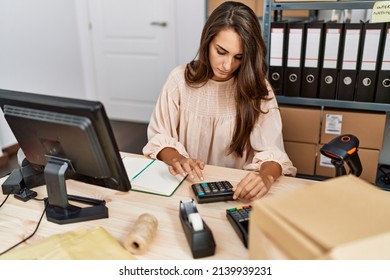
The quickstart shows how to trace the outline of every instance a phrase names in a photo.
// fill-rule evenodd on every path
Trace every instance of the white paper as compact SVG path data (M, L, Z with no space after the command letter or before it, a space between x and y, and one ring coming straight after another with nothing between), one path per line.
M330 114L326 114L325 133L328 134L334 134L339 135L341 134L342 126L342 115Z
M318 68L319 57L321 30L320 28L308 28L307 32L306 45L305 66L306 67Z
M326 36L325 49L323 65L324 68L332 69L336 69L337 65L338 52L339 46L340 35L340 31L339 27L334 29L328 29L327 32Z
M360 30L354 29L348 29L346 32L345 39L344 54L342 66L342 69L349 70L356 70L358 56L359 44L360 34Z
M291 30L290 28L289 39L288 52L287 63L287 67L300 67L301 59L302 38L303 34L303 30L301 29L292 28Z
M381 29L375 29L371 30L366 30L365 40L364 44L363 55L362 59L361 70L366 70L375 71L376 66L377 62L377 57L379 49L379 45L381 33Z
M184 176L180 175L173 176L169 171L167 165L163 161L146 158L138 157L124 157L123 160L124 165L132 186L132 190L151 193L166 196L172 195L177 188L185 178Z
M385 47L382 60L382 65L381 70L390 70L390 28L388 29L387 30L387 34L386 38Z
M334 166L331 162L331 158L329 158L321 154L320 155L320 166L330 168L334 168Z
M270 66L282 66L283 64L283 54L284 34L284 29L282 28L272 28L271 31L271 39L270 60Z

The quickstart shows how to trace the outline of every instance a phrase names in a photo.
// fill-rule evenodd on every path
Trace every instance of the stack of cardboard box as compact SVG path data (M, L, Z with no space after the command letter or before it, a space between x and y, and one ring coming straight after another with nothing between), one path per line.
M256 14L259 18L263 17L263 4L264 6L263 0L242 0L238 1L241 2L245 4L251 8ZM287 11L283 11L283 16L289 18L289 17L294 18L299 18L303 17L304 18L309 17L309 14L310 15L308 10L285 10ZM208 14L212 14L210 13L217 7L224 2L226 2L226 0L208 0ZM333 1L338 1L336 0L330 0Z
M299 174L304 175L315 176L316 155L320 136L321 108L299 107L280 106L280 110L283 126L283 136L285 149L295 167L297 167Z
M382 190L353 175L346 175L310 185L300 189L275 196L268 196L253 203L249 226L249 259L390 259L390 220L388 216L390 209L390 192Z
M288 106L282 105L280 108L283 125L283 135L285 143L285 149L293 163L298 168L298 174L303 175L325 178L335 177L335 167L330 163L330 159L319 153L321 147L340 135L347 134L351 134L355 136L359 139L359 147L358 154L362 163L363 171L360 177L365 180L371 183L375 183L376 179L379 156L383 143L386 121L386 112L374 112L350 110L344 110L297 106ZM347 171L348 173L348 166L346 166Z

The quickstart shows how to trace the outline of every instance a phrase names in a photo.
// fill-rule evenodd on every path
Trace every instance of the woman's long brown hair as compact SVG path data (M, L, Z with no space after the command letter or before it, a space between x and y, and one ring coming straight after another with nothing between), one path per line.
M258 18L253 11L247 6L239 2L229 1L223 3L212 12L207 21L203 29L197 58L187 64L185 76L187 84L194 87L201 86L214 76L209 59L209 44L213 39L221 30L232 29L240 36L243 46L243 55L240 67L236 71L235 76L237 87L237 91L235 96L236 106L236 123L231 143L229 149L229 153L235 153L242 158L244 151L250 149L250 134L258 118L261 113L267 113L261 111L261 103L263 99L268 99L268 89L265 81L267 70L267 65L265 59L267 50L262 35L261 29Z

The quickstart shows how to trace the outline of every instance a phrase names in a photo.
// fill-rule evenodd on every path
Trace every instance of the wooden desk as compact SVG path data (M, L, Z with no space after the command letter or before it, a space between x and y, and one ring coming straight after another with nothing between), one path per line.
M48 221L44 217L38 230L33 237L26 242L30 243L51 235L74 230L81 227L92 228L99 226L103 227L122 244L140 214L148 212L154 215L158 220L159 224L157 232L148 251L142 255L135 255L139 259L193 259L192 255L179 219L179 206L181 200L189 200L195 197L190 187L192 182L186 179L176 191L172 197L165 197L133 191L127 193L121 192L73 181L67 181L67 189L69 194L91 197L105 200L109 211L109 218L63 225L59 225ZM239 201L230 201L205 204L197 204L198 211L204 220L212 230L216 244L216 250L215 255L201 259L248 259L248 252L226 218L225 209L246 204ZM35 228L44 208L43 202L33 200L23 202L10 196L6 202L0 209L0 253L30 235ZM212 166L206 166L204 172L205 181L229 180L235 185L248 171ZM278 193L300 188L314 182L309 180L287 177L281 177L275 183L268 195L274 195ZM45 186L32 189L38 192L37 198L43 198L47 195ZM0 191L0 202L4 201L5 197ZM0 181L1 185L5 179L3 177Z

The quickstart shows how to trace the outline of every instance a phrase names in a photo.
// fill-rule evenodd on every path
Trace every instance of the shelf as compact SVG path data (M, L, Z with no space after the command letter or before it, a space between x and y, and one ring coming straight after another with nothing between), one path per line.
M269 50L270 27L272 20L271 11L294 10L330 10L361 9L372 9L374 5L377 1L361 1L357 0L353 1L328 1L290 2L275 2L271 0L263 0L263 16L262 20L263 36L265 42ZM322 106L333 108L351 109L373 111L390 112L390 104L380 103L348 101L341 100L321 99L296 97L277 96L278 104L293 105ZM269 61L269 52L265 60Z
M277 2L270 2L271 10L332 10L337 9L335 10L354 9L372 9L374 4L374 3L378 1L335 1L319 2L313 1L315 2L281 2L283 3Z
M372 9L374 5L377 1L338 1L327 1L323 2L319 1L307 2L278 2L276 3L271 0L263 0L263 15L262 20L263 36L265 43L269 46L270 27L272 19L271 18L271 12L275 10L277 11L286 10L333 10L356 9ZM267 62L268 60L268 54L267 56Z
M298 105L317 106L321 106L333 108L351 109L362 110L374 111L389 112L390 110L390 104L380 103L366 102L346 101L342 100L322 99L308 98L296 97L276 96L277 100L280 105Z

